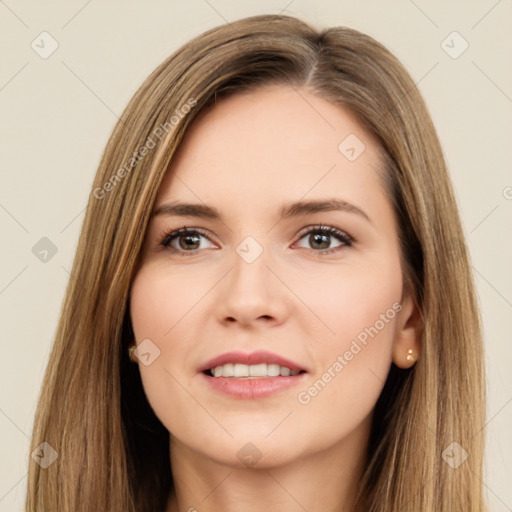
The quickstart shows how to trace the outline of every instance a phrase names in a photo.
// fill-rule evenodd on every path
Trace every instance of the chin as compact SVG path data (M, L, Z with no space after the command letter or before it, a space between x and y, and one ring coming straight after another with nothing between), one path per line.
M230 444L226 452L220 453L220 451L210 454L204 454L217 463L236 469L258 470L263 469L269 469L290 464L302 455L291 450L291 446L276 446L272 443L263 444L258 442L246 441L242 443L235 441Z

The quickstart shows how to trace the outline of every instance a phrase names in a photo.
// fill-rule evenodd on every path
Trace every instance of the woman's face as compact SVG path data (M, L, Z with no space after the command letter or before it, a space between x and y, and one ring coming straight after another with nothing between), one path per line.
M131 291L131 316L138 349L139 366L145 393L156 415L168 429L173 443L211 460L225 464L269 466L285 463L357 440L366 442L373 410L397 350L407 355L407 322L413 302L402 296L402 277L397 227L389 199L376 173L380 162L376 145L346 111L304 91L277 85L245 95L235 95L201 114L187 134L160 189L148 230L140 266ZM186 227L189 233L176 233Z

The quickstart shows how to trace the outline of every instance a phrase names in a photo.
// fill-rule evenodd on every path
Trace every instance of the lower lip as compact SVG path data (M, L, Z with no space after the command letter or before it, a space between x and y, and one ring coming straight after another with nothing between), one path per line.
M299 374L295 376L282 377L250 378L212 377L203 373L202 375L207 381L211 388L219 392L232 397L244 399L249 399L264 398L293 387L302 381L306 375L306 373Z

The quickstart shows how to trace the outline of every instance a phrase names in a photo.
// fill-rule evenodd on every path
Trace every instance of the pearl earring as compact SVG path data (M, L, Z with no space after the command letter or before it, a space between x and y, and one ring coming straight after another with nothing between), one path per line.
M413 355L413 349L410 349L409 348L407 358L406 356L407 361L413 362L415 361L415 357Z
M136 348L136 345L133 343L129 345L128 349L128 353L129 357L132 362L137 362L138 360L134 352Z

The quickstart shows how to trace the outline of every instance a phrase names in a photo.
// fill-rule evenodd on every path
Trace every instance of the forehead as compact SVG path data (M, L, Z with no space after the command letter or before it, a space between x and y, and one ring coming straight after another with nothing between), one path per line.
M248 93L235 95L220 101L201 113L188 130L161 186L157 203L170 197L212 203L228 201L234 203L243 198L245 206L261 206L261 202L296 200L307 195L309 199L348 193L352 196L372 196L372 189L378 188L377 170L380 165L379 148L371 137L347 110L302 90L286 86L271 86Z

